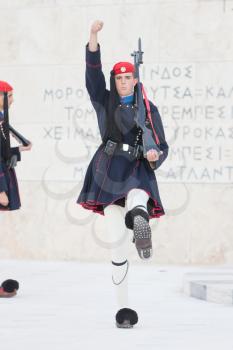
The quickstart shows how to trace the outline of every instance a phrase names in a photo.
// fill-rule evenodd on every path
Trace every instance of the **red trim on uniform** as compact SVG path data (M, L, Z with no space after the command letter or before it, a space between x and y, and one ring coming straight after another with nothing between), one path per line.
M113 204L117 201L121 199L126 199L127 195L133 188L129 190L125 196L122 196L114 200L114 202L107 203L90 200L86 202L76 203L79 204L85 209L90 210L91 210L96 213L103 215L104 215L104 207L102 210L101 208L97 209L99 205L100 206L104 206L102 205L108 206ZM152 199L156 208L152 208L151 211L151 212L150 214L149 212L150 218L159 218L159 217L164 215L164 211L162 207L159 205L158 204L157 200L152 197L150 192L147 192L145 189L141 188L136 188L142 190L148 194L149 198L149 199L147 200ZM151 215L150 215L151 213L153 214Z
M89 67L94 68L98 68L102 66L102 64L101 63L93 65L93 64L86 62L86 65Z

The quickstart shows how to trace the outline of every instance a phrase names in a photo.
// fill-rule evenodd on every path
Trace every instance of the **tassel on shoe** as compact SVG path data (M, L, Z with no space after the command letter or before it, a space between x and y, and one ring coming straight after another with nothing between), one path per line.
M5 280L1 285L0 290L0 298L9 298L15 296L17 293L18 288L19 290L19 285L18 281L11 279L7 279L9 280Z
M123 308L118 311L115 317L116 319L116 326L119 328L133 328L133 327L138 321L138 317L137 312L129 308Z

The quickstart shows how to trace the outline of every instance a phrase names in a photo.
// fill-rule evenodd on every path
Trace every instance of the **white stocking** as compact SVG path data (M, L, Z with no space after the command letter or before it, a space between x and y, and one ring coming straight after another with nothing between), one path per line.
M134 207L139 206L146 211L147 211L147 204L149 197L147 193L143 190L139 189L133 189L131 190L130 190L127 196L127 210L129 211L133 209Z
M130 237L127 229L125 225L125 209L116 205L110 205L104 210L108 232L111 237L112 246L111 251L111 258L113 263L112 268L112 277L116 292L117 302L119 308L123 308L128 307L128 259L128 252L130 241Z

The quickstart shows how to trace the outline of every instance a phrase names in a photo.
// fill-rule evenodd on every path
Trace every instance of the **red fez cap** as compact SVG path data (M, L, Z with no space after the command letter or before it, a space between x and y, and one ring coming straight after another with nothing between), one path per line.
M13 87L9 84L7 82L1 81L0 82L0 92L8 92L13 90Z
M116 63L113 67L113 70L115 75L124 73L128 73L130 72L134 73L135 69L133 64L129 62L120 62Z

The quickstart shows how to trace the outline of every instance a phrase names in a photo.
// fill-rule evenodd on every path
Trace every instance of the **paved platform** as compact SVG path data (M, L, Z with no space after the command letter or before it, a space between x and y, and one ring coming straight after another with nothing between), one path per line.
M223 267L211 269L201 268L155 266L145 263L130 266L130 276L129 280L131 305L139 314L139 324L133 329L119 329L115 327L114 318L116 312L115 297L111 279L111 264L88 264L71 262L0 261L0 279L15 278L20 281L20 289L17 297L10 299L0 299L0 342L2 349L7 350L81 350L178 350L233 350L233 310L230 304L209 303L199 299L189 297L184 291L184 286L189 281L199 281L201 275L214 273L227 282L232 269ZM199 274L196 280L192 279L195 274Z

